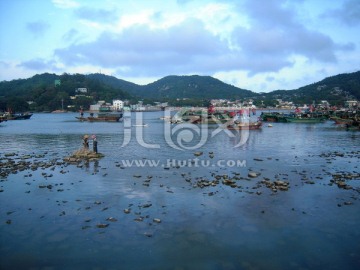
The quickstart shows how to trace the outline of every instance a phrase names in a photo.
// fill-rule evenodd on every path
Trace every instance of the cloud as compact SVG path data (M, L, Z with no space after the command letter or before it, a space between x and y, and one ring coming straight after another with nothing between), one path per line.
M79 65L89 63L104 67L118 68L130 73L126 75L134 76L137 74L145 74L148 76L161 75L171 73L197 72L201 73L207 70L213 71L232 58L226 55L231 53L226 42L222 41L217 37L205 30L203 24L197 20L190 20L180 25L172 27L168 29L160 29L154 30L145 25L132 26L117 34L107 32L102 34L95 42L83 44L73 45L65 49L59 49L55 51L55 55L68 65Z
M86 7L83 7L76 10L75 11L75 15L80 18L85 20L94 21L107 22L111 22L115 21L118 16L116 10L95 9L94 9Z
M358 0L346 0L348 1L344 1L341 7L337 9L333 9L326 12L321 15L321 18L328 18L335 19L339 20L346 25L351 26L356 26L360 24L360 1Z
M50 25L48 23L41 21L34 21L36 22L31 22L26 24L26 28L32 33L35 38L37 38L43 36L46 31L50 28Z
M52 2L55 6L55 7L63 9L69 9L76 8L80 6L80 4L75 1L71 0L52 0Z
M0 61L0 67L2 68L7 69L11 66L10 65L9 63L4 61Z
M27 69L38 71L48 71L50 70L55 71L59 71L60 69L56 67L56 62L52 60L47 61L47 60L41 58L38 58L27 61L25 61L17 65L17 66L20 67Z
M72 28L73 29L71 29L62 36L62 39L65 41L71 41L75 39L79 34L79 31L76 30Z
M251 76L262 73L277 72L285 68L294 67L299 57L308 61L322 64L337 63L337 51L352 51L356 48L353 43L341 44L335 43L330 36L309 28L299 22L294 8L286 5L287 1L267 0L269 1L250 1L242 2L236 6L238 14L246 14L248 23L243 26L238 26L231 29L229 39L211 30L203 19L196 19L189 17L165 28L153 28L148 20L137 24L130 24L123 28L121 32L102 32L95 41L79 43L74 43L68 47L54 50L54 54L63 64L75 67L85 65L116 70L119 75L130 77L147 77L164 76L170 74L213 74L219 72L244 71ZM99 19L102 11L87 9L82 9L78 16L88 17L94 20ZM155 13L155 19L160 20L159 14ZM69 37L76 32L72 31L68 33Z
M237 47L241 48L242 53L250 65L248 67L251 75L261 72L275 72L295 64L291 60L293 56L299 55L303 56L312 61L317 61L323 63L337 63L336 50L354 50L353 44L347 44L345 45L337 44L328 36L320 32L310 29L296 21L297 16L293 9L288 8L284 5L286 1L270 1L248 1L240 8L248 14L250 23L250 27L247 28L239 27L233 32L233 42Z

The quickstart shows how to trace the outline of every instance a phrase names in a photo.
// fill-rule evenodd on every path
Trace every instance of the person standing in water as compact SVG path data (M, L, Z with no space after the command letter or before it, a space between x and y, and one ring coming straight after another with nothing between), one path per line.
M93 152L97 153L98 152L97 145L97 140L96 135L92 135L93 145Z
M89 148L89 144L88 140L89 136L88 135L84 135L83 140L83 145L85 149L88 149Z

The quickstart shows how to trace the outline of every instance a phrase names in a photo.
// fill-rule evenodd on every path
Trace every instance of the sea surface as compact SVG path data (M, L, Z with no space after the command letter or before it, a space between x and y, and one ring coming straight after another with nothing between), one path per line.
M261 130L231 132L218 126L172 125L161 119L163 112L133 113L121 123L78 122L75 113L47 114L34 114L30 120L8 121L0 124L0 164L8 163L11 169L1 166L0 188L0 269L254 269L360 269L360 132L346 130L329 121L317 124L273 123L271 128L265 122ZM97 136L98 151L105 155L101 160L68 164L62 160L82 147L82 139L85 134ZM275 181L284 185L285 189L276 188Z

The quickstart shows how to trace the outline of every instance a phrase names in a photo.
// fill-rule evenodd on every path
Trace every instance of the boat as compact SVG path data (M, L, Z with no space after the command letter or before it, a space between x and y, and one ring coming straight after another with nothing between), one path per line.
M232 130L256 130L261 128L262 126L262 121L257 121L255 122L234 122L233 124L229 125L227 125L227 129Z
M207 109L194 110L184 109L180 111L174 115L170 122L173 123L180 123L203 124L224 124L233 121L234 117L236 114L235 112L223 111L216 111L214 106L210 105Z
M90 113L90 116L88 117L81 116L76 118L81 121L98 122L119 122L122 117L122 113L98 113L95 117L93 113Z
M93 115L95 114L91 112L89 117L84 117L84 113L82 109L80 111L80 117L76 117L77 119L81 121L96 122L119 122L122 117L123 117L123 113L121 112L115 112L111 111L109 107L107 107L103 106L105 107L100 107L99 111L96 116Z
M355 131L356 130L360 130L360 119L356 117L355 117L351 120L354 120L350 123L347 123L345 124L346 130L351 130Z
M260 116L261 120L265 122L286 122L286 121L285 117L289 116L289 115L277 112L262 112Z
M285 117L286 121L292 123L320 123L326 121L326 118L318 117L306 117L296 116L294 117Z
M354 119L348 118L343 118L335 116L333 116L329 118L331 119L329 120L333 120L335 123L336 124L341 125L352 124L353 120Z
M284 117L286 121L286 122L293 123L320 123L325 121L329 118L322 112L314 111L309 111L303 112L297 108L294 113L292 113L289 115Z
M33 114L31 113L14 113L16 114L9 113L5 113L3 116L4 119L9 120L26 120L30 119Z

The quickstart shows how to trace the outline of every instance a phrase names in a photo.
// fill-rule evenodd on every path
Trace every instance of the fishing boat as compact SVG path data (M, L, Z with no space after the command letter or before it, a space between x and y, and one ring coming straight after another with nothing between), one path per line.
M341 125L352 124L353 120L354 119L348 118L343 118L335 116L331 117L330 116L330 120L332 120L336 123L335 124Z
M285 117L289 116L289 115L277 112L262 112L260 116L261 120L265 122L286 122L286 121Z
M227 129L232 130L256 130L261 128L262 126L262 121L258 121L254 122L234 122L233 124L227 125Z
M14 113L16 114L9 113L5 113L3 116L4 119L9 120L26 120L30 119L33 114L31 113Z
M327 120L327 116L325 115L321 112L309 110L305 112L302 112L298 107L291 115L287 116L284 117L286 121L286 122L293 123L319 123L323 122Z
M122 117L122 113L98 113L95 117L93 113L90 113L90 116L88 117L81 116L76 118L81 121L98 122L119 122Z
M326 118L318 117L305 117L297 116L295 117L285 117L286 121L292 123L320 123L326 121Z
M93 112L91 112L89 117L84 117L84 113L82 109L80 111L80 117L76 117L77 119L81 121L96 122L119 122L122 117L123 117L123 113L121 112L115 112L111 111L110 107L105 106L101 106L99 109L99 111L96 116L95 116Z
M186 109L186 108L180 111L171 119L171 123L183 123L183 122L195 124L223 124L232 121L236 113L227 111L221 111L215 110L215 107L211 105L206 109L194 110Z

